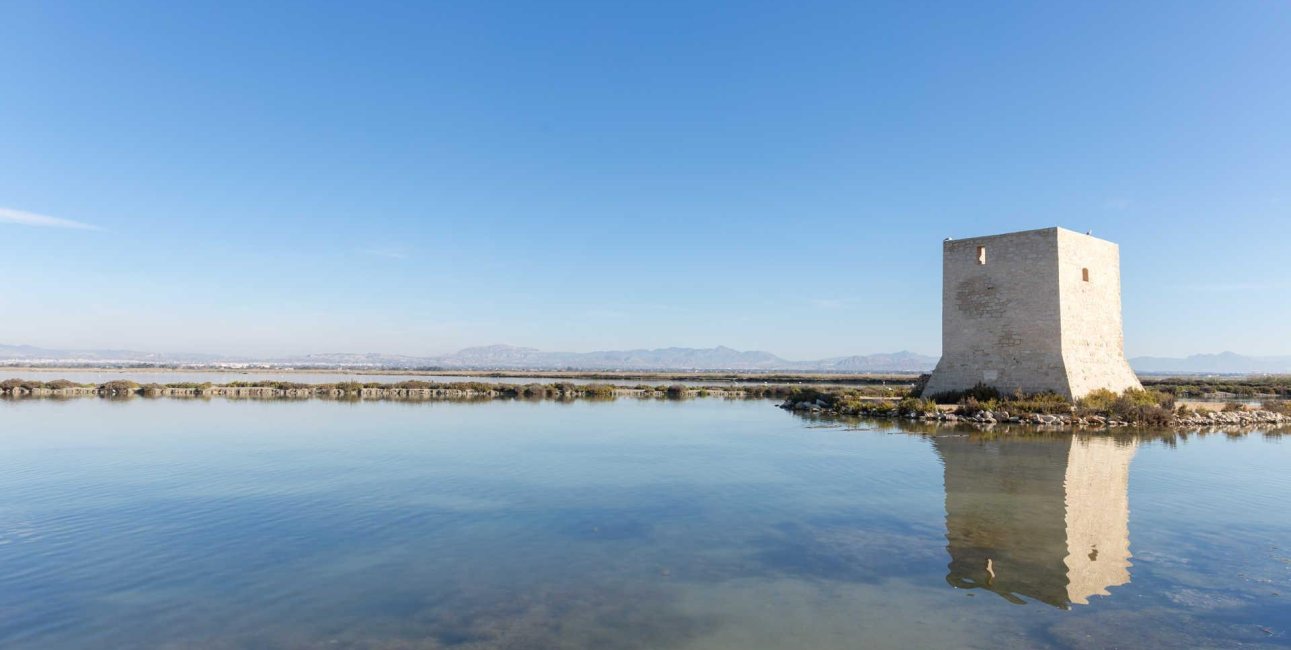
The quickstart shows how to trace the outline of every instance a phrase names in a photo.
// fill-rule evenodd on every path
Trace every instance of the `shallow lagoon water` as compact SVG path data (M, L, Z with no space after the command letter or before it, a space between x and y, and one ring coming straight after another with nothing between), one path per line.
M88 400L0 402L0 648L727 648L982 647L1046 648L1291 646L1291 447L1279 436L1192 435L1168 443L1152 436L931 434L902 431L897 423L834 424L801 419L762 401L396 403Z

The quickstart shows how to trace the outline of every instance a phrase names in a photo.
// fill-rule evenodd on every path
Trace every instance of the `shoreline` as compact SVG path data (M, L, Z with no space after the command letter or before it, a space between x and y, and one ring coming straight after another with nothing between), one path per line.
M521 379L593 382L679 382L712 387L727 385L784 385L891 389L893 393L914 389L922 376L915 372L846 373L776 371L721 371L707 370L685 371L555 370L354 368L350 367L284 368L249 367L241 368L168 366L51 365L0 365L0 379L18 378L22 375L51 376L60 373L102 374L128 380L135 377L142 384L148 376L172 374L219 377L244 376L250 381L260 381L268 377L331 375L359 380L371 378L417 377L432 381L441 377L458 382L475 379ZM1231 400L1291 399L1291 375L1255 375L1223 377L1180 374L1140 376L1144 388L1170 393L1179 398L1208 401Z
M697 397L717 397L735 399L768 399L785 397L795 389L791 385L751 386L735 388L674 385L669 386L553 383L516 384L512 383L402 381L394 383L352 382L309 384L277 381L261 382L140 384L132 381L115 380L97 384L82 384L61 379L47 382L24 380L6 380L0 383L0 398L9 400L98 398L116 400L139 398L305 400L303 399L431 401L522 399L569 401L577 399L602 400L623 397L671 399L685 399Z
M1048 429L1105 430L1148 426L1175 430L1202 427L1291 426L1291 417L1275 411L1260 409L1220 410L1200 408L1171 413L1169 421L1138 422L1108 413L1078 412L1007 412L1008 407L957 414L953 405L936 405L912 397L898 401L886 396L857 394L852 388L851 403L836 402L835 396L792 385L750 385L726 387L673 385L622 385L618 384L439 382L408 380L393 383L351 382L309 384L279 381L252 382L143 384L126 380L114 380L98 384L82 384L63 379L47 381L9 379L0 382L0 399L15 401L34 399L58 400L95 398L119 401L141 398L264 400L398 401L407 402L518 400L539 401L608 401L620 398L681 400L699 398L784 400L776 406L798 415L838 419L854 418L895 419L938 425L967 425L990 428L998 424Z
M529 378L536 379L610 381L693 381L776 384L796 383L807 384L870 385L913 385L920 373L881 372L871 373L824 373L781 371L664 371L570 370L546 370L414 369L380 368L364 369L328 367L310 368L241 368L162 366L127 367L117 366L78 366L4 365L0 367L0 376L19 373L48 374L63 372L141 375L183 373L222 375L234 374L257 375L301 375L324 374L352 375L358 377L405 376L429 377Z
M1186 414L1172 413L1168 422L1151 425L1133 420L1119 419L1111 414L1041 413L1012 414L1002 408L996 411L984 410L971 415L956 414L953 406L944 405L932 410L904 410L896 403L876 403L872 406L861 406L849 412L837 409L824 400L794 401L791 397L777 407L797 414L839 419L854 417L880 419L898 419L934 424L964 424L987 428L997 425L1015 425L1075 430L1132 428L1141 427L1169 429L1173 430L1200 427L1253 427L1267 425L1278 427L1291 425L1291 417L1272 411L1258 409L1235 411L1205 409L1191 410Z

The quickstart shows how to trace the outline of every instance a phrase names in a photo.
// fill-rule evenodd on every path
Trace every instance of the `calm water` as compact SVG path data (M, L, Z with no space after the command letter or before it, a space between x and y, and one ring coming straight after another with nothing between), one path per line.
M763 402L377 403L131 400L86 400L0 402L0 648L923 648L1288 647L1291 637L1291 445L1275 436L1191 436L1172 445L1150 439L1063 436L1012 438L907 433L883 424L840 427L800 419Z

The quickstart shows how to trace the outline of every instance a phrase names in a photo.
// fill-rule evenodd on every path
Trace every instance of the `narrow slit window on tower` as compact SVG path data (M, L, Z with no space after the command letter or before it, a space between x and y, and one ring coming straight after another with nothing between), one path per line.
M1089 282L1090 278L1090 273L1088 268L1082 268L1082 280L1085 282Z
M983 246L977 246L977 263L980 265L986 265L986 248Z

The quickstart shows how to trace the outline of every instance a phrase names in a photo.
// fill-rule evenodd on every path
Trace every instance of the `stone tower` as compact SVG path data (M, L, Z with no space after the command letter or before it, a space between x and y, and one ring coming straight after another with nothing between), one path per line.
M980 382L1008 393L1019 389L1027 393L1050 391L1075 400L1098 388L1116 391L1142 387L1124 356L1120 290L1119 249L1114 243L1057 227L943 242L943 354L922 394L927 395L969 389Z

